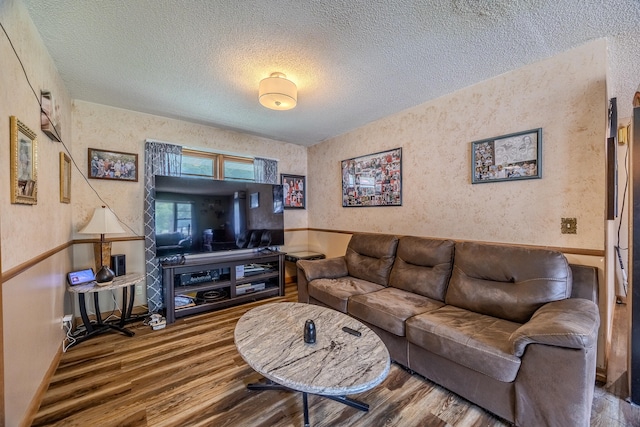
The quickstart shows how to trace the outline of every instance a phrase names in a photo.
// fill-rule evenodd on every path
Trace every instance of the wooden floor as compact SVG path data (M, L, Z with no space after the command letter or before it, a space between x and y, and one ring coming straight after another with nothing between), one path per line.
M286 298L274 298L229 309L182 319L162 330L154 331L140 322L129 326L137 334L131 338L115 333L109 333L80 344L64 354L34 421L33 426L234 426L303 426L302 399L298 393L267 391L248 391L244 386L261 378L240 358L234 346L233 331L238 318L251 307L268 302L297 299L295 288L288 285ZM427 380L392 363L390 374L382 384L356 397L372 406L366 413L317 396L309 396L310 417L312 426L504 426L509 425L489 413ZM640 426L640 409L629 404L619 397L626 390L624 369L618 369L613 380L608 384L596 387L591 426ZM616 306L616 313L626 306Z

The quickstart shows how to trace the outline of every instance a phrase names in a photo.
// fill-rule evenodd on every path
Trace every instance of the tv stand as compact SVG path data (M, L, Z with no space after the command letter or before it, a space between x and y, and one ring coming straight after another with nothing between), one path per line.
M224 308L275 296L284 296L284 259L285 253L274 251L224 255L188 260L183 264L161 264L166 323L173 323L178 318L198 313Z

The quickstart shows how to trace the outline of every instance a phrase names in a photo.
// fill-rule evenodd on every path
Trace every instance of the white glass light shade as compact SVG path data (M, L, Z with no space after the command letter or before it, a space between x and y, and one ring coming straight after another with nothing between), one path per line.
M271 76L260 81L259 88L259 101L264 107L276 110L288 110L294 108L297 104L297 88L294 83L286 79L286 75L275 71Z
M87 225L82 230L78 231L83 234L96 234L119 233L124 233L125 231L121 226L115 214L104 206L96 208L91 219Z

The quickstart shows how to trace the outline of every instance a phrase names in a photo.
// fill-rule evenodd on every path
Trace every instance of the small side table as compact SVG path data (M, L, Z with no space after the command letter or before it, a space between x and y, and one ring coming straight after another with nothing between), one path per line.
M297 252L286 253L285 260L295 263L299 260L308 260L325 259L325 254L309 251L301 251Z
M138 273L130 273L125 275L116 277L111 283L100 285L96 282L90 282L85 284L73 286L67 284L67 290L72 293L78 294L80 312L86 331L84 335L77 337L75 342L71 346L76 345L92 337L108 331L113 330L120 332L128 336L133 336L135 333L129 330L124 327L127 319L130 318L135 297L135 285L144 280L144 274ZM117 289L122 288L122 311L120 320L117 325L104 322L100 311L98 293L104 291ZM89 318L87 313L85 297L86 294L93 294L96 321L92 323Z

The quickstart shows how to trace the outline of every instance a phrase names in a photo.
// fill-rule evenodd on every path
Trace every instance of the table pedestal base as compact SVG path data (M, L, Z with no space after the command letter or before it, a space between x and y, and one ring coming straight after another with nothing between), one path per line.
M91 323L87 311L85 297L85 293L79 293L79 298L80 312L83 323L86 332L82 335L76 338L74 342L68 346L70 348L94 336L110 331L114 330L130 337L134 336L134 332L124 327L126 320L130 318L135 296L134 289L134 284L122 288L123 300L122 298L123 309L120 320L117 325L104 322L102 316L99 306L98 292L93 292L94 306L96 321Z
M316 395L336 401L359 410L366 412L369 410L369 405L354 399L349 398L346 396L340 396L316 394ZM297 391L279 384L265 378L265 382L248 384L247 389L256 391L267 390L281 390L297 392ZM310 427L308 407L308 392L301 392L303 399L304 427Z

